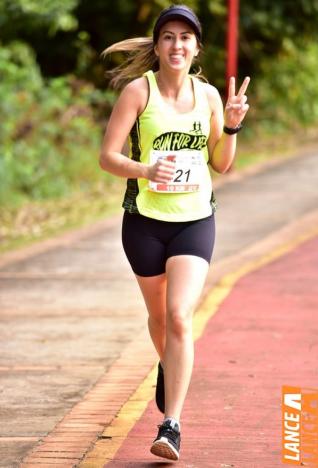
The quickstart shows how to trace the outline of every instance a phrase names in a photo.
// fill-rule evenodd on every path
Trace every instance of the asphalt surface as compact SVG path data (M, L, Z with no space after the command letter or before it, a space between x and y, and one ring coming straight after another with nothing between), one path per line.
M101 223L92 228L62 237L16 254L4 255L0 262L0 305L1 309L0 340L0 374L1 378L0 397L1 424L0 431L0 466L8 468L19 466L22 459L63 417L108 370L122 352L146 326L146 313L141 296L121 248L119 216ZM232 174L217 189L216 194L219 207L217 213L217 237L210 277L217 265L243 253L247 249L316 210L318 206L318 150L312 149L305 154L277 163L264 166L262 170L239 176Z

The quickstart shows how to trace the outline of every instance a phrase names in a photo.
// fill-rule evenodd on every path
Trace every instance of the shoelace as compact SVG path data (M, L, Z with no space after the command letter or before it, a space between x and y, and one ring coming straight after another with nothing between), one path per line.
M175 443L177 439L179 435L179 433L177 431L172 428L168 426L160 425L158 425L158 428L168 433L174 441Z

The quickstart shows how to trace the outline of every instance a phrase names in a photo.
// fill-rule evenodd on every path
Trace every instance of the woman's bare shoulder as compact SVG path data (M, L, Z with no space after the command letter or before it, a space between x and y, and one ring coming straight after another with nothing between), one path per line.
M132 92L141 92L147 91L147 79L145 76L141 76L141 77L136 78L129 82L124 88Z
M208 83L204 82L202 82L202 84L208 97L208 98L213 99L220 97L220 95L218 89L214 86Z
M126 85L122 90L122 94L125 98L131 102L133 101L137 107L139 115L143 111L146 106L148 99L148 95L149 91L148 87L147 78L143 76L133 80Z
M220 104L221 99L220 94L217 88L211 84L202 82L203 89L205 90L208 101L212 112L215 110L216 106Z

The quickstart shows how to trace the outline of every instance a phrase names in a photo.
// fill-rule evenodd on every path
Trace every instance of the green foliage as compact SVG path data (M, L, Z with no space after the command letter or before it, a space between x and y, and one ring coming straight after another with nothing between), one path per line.
M76 19L71 13L78 4L78 0L41 0L41 3L37 0L1 0L0 5L0 16L1 20L0 25L2 39L10 39L17 36L22 32L31 32L37 29L46 28L51 36L60 30L66 31L75 30L78 24ZM14 23L14 28L11 27Z
M289 53L281 53L275 61L269 59L262 61L262 75L257 81L255 88L255 106L257 110L255 117L258 121L258 123L270 133L288 129L294 129L300 126L312 126L318 123L318 93L316 76L318 68L318 47L317 43L302 44L304 46L300 49L289 44Z
M86 189L102 176L97 162L102 136L102 126L98 122L99 112L106 112L108 107L113 101L114 95L97 90L91 85L67 76L44 81L37 66L33 52L24 44L16 42L9 47L0 49L0 66L3 78L0 83L0 112L3 123L0 129L0 204L19 204L27 200L63 197L75 191Z
M32 200L54 199L89 190L101 177L106 181L107 176L101 173L97 160L106 117L115 96L108 91L104 75L105 66L100 57L101 51L112 43L131 37L151 35L154 22L160 10L172 3L168 0L119 0L115 2L104 0L0 0L0 114L2 118L0 129L0 205L19 205ZM252 77L249 93L251 107L244 135L248 135L251 128L272 133L301 125L308 126L318 122L318 94L316 80L318 61L318 0L245 0L240 2L239 79L248 74ZM223 94L225 82L227 3L223 0L178 0L174 3L185 3L195 10L202 22L204 50L201 59L204 74ZM106 64L110 67L122 58L115 56Z
M291 44L298 49L302 49L303 45L307 43L317 41L318 37L318 31L316 25L318 21L318 0L282 0L273 2L270 0L249 0L240 3L240 57L241 67L246 70L257 79L261 77L263 62L271 59L276 61L283 54L289 54L290 50L289 45Z
M0 35L3 42L7 43L18 38L24 40L34 49L43 74L47 76L56 76L75 72L77 76L91 80L100 87L104 83L103 68L100 59L100 54L103 49L112 43L129 37L150 35L156 17L162 8L166 7L172 3L168 0L121 0L115 2L99 0L6 0L0 0ZM318 0L247 0L240 2L240 68L242 74L249 74L257 78L260 74L261 64L265 58L275 58L282 52L289 40L299 47L302 41L316 41L318 37ZM224 74L227 4L224 0L176 0L175 3L185 3L195 10L203 24L205 52L203 59L204 70L210 81L222 88L224 84Z

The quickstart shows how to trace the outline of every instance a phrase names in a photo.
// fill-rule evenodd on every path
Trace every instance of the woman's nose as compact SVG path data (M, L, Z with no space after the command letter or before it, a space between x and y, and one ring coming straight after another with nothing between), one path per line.
M181 39L177 38L176 38L173 45L175 49L179 49L181 47L182 43Z

